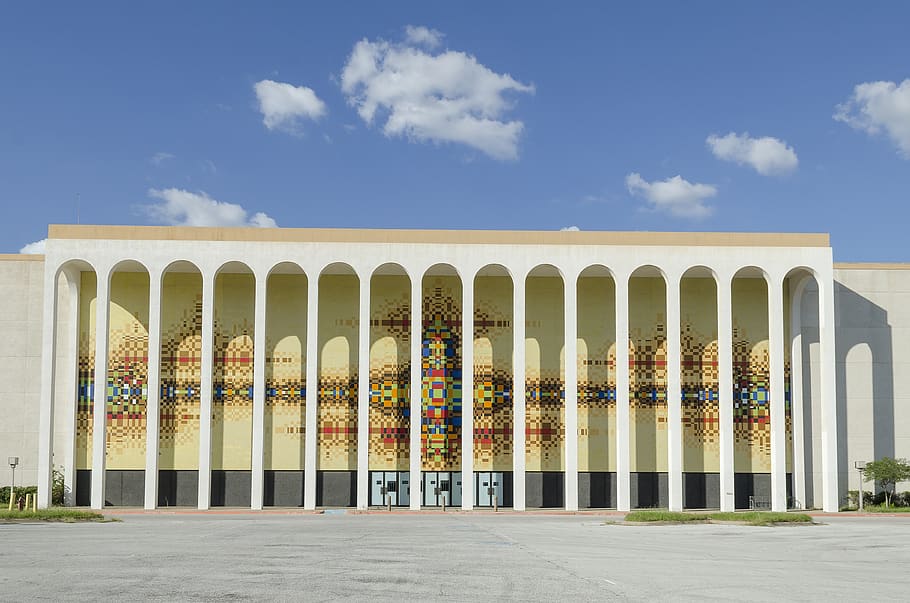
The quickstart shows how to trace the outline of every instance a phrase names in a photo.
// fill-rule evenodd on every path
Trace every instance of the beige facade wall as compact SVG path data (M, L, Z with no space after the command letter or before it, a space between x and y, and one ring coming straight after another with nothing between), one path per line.
M9 456L18 456L20 460L15 479L17 484L36 484L37 468L39 395L41 376L41 356L44 265L40 257L5 256L0 259L0 291L4 292L0 306L0 355L0 448L0 485L8 485L12 475L6 461Z

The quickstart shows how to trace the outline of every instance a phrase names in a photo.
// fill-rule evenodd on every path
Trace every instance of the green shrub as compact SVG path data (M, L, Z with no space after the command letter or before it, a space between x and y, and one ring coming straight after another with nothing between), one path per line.
M17 500L20 497L25 498L26 494L37 495L37 486L15 486L15 495ZM0 487L0 504L2 504L4 510L8 506L10 490L9 486Z

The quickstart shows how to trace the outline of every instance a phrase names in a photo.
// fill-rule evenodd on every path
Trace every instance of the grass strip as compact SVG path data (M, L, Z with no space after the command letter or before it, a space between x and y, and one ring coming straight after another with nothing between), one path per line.
M36 511L0 510L0 521L9 520L34 521L61 522L69 523L87 521L103 521L104 517L99 513L87 511L72 509L50 508L52 509L40 509Z
M630 522L681 522L704 521L708 519L707 514L701 514L681 512L674 512L663 510L641 510L628 513L625 517L625 521Z
M749 511L747 512L712 512L707 514L709 519L719 521L725 521L742 522L752 525L769 525L781 523L812 523L812 519L809 515L797 513L775 512Z
M724 521L745 523L749 525L763 526L784 523L812 523L812 518L805 514L794 513L754 511L742 512L713 512L703 513L681 512L672 512L664 510L641 510L628 513L624 520L628 522L671 522L678 523L691 522Z
M887 507L883 505L865 505L863 511L873 513L910 513L910 507L906 507L902 506L900 507L893 506Z

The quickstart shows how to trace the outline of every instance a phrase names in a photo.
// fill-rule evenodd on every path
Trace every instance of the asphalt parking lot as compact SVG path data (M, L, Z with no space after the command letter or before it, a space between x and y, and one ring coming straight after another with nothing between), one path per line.
M451 600L460 601L729 600L752 601L873 599L908 600L910 592L910 518L825 517L819 526L752 527L732 525L625 526L604 524L617 518L593 516L447 513L399 514L125 514L120 522L96 524L0 524L0 600L308 600Z

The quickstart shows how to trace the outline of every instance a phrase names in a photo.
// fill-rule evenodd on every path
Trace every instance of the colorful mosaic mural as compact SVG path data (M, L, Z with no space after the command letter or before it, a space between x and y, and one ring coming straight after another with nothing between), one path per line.
M474 290L474 395L473 402L474 422L473 453L475 471L511 471L513 467L513 430L512 367L514 342L513 333L513 289L511 279L506 276L483 276L475 279Z
M357 470L357 442L359 282L355 275L322 275L319 281L319 304L317 418L317 470Z
M423 281L422 337L422 383L421 466L423 471L459 470L461 466L462 376L461 350L462 344L462 293L460 279L456 276L426 276Z
M770 410L769 401L770 381L768 335L768 296L766 282L761 278L735 278L732 287L733 333L733 373L734 395L733 403L734 461L734 472L770 472Z
M629 279L629 319L630 421L631 471L646 472L667 472L667 372L666 321L666 289L663 279L658 277L637 277Z
M162 281L161 331L159 469L193 470L198 468L199 450L201 367L202 347L202 281L199 273L167 272Z
M404 471L409 470L411 337L410 280L404 275L376 275L371 280L370 370L369 470Z
M108 357L106 399L106 469L134 470L144 469L146 462L146 407L147 403L149 280L148 274L144 272L116 272L111 279L109 318Z
M578 425L578 471L589 472L616 471L616 356L615 311L615 284L611 277L584 277L577 280L577 333Z
M305 461L306 372L307 299L308 287L307 277L302 274L274 274L269 277L267 285L266 318L265 398L264 421L264 453L263 466L265 470L303 470Z
M222 273L216 277L214 292L214 320L212 430L212 470L249 470L251 465L253 385L253 346L254 324L255 284L253 274Z
M682 421L683 472L718 472L720 468L719 387L717 308L717 288L713 278L684 278L680 285L680 346L682 401L681 413Z
M78 347L76 433L75 465L77 469L92 469L92 456L93 414L95 354L95 330L97 284L96 275L92 272L82 272L80 276L80 284L78 310Z
M526 467L527 471L565 471L564 445L566 436L565 428L564 333L564 300L563 283L561 277L529 277L526 282Z

